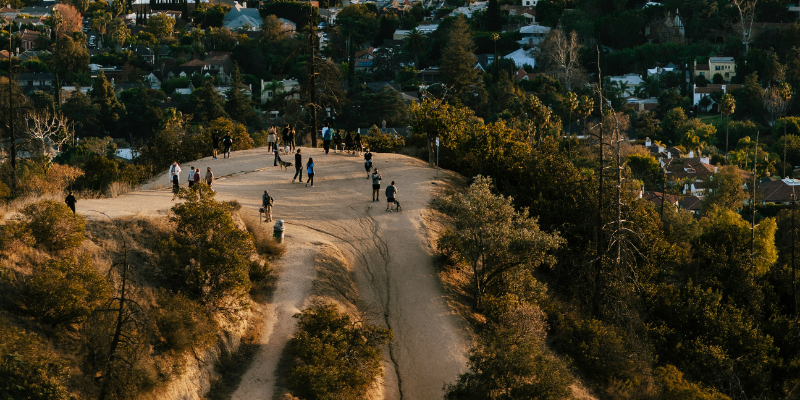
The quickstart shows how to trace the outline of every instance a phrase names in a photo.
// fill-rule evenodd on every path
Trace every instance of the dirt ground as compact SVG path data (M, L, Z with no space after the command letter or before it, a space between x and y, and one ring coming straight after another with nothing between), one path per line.
M422 161L397 154L375 154L374 163L384 177L379 202L371 202L371 184L360 157L341 153L325 155L321 149L303 148L304 162L311 156L315 162L315 188L291 182L295 170L283 171L273 165L273 158L264 148L233 152L231 159L213 160L206 158L182 165L181 184L185 185L188 170L192 165L204 171L210 166L218 179L214 184L218 200L237 200L243 207L242 212L257 213L263 191L268 190L275 200L273 218L285 220L287 253L275 264L278 275L277 287L271 303L265 310L261 347L251 368L245 375L232 399L269 400L276 397L274 373L282 350L294 332L296 320L291 316L309 304L315 273L314 259L325 247L334 246L348 260L363 308L371 317L371 322L390 327L395 333L386 355L385 374L380 391L385 399L436 399L442 397L444 384L453 382L466 367L466 354L469 346L467 325L446 306L443 292L437 280L425 225L422 216L433 192L449 174L440 170L440 177ZM77 211L91 218L95 209L112 217L138 215L166 215L173 202L166 173L155 178L138 190L114 199L78 200ZM386 212L384 189L392 180L396 181L403 212ZM293 154L282 158L294 162ZM271 223L265 223L265 229L271 229Z

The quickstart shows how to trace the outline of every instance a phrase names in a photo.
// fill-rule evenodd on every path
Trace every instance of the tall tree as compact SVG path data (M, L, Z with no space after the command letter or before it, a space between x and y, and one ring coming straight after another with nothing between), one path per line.
M719 112L726 116L726 144L725 148L726 154L729 150L729 116L735 112L736 102L734 98L731 94L724 94L718 103Z
M498 0L489 0L486 10L486 23L487 21L486 29L490 31L496 32L500 32L502 28L503 20Z
M58 38L62 37L65 35L71 35L72 33L81 31L83 27L83 20L79 11L73 6L66 4L57 4L53 9L58 12L60 22L56 28L56 33Z
M377 30L379 22L374 13L365 4L350 4L342 9L336 19L338 32L341 39L345 41L343 48L348 49L347 55L349 60L348 81L351 85L354 84L355 70L355 54L356 50L361 48L366 42L374 37Z
M221 117L227 118L229 117L225 109L224 99L216 90L211 79L207 79L200 88L193 91L190 102L190 110L198 121L206 122L214 120Z
M238 65L234 65L231 75L230 89L226 93L227 100L225 104L225 110L232 119L245 125L251 125L256 122L256 114L253 108L251 97L242 91L243 87L242 78Z
M452 88L454 97L462 99L472 96L475 86L480 84L478 79L479 70L475 68L477 59L474 53L475 45L466 19L463 15L459 15L452 24L447 34L447 41L442 53L442 58L440 66L443 82Z
M463 263L468 271L471 281L471 293L474 309L482 309L485 297L496 292L508 274L523 271L530 273L536 268L554 261L550 253L564 242L558 234L549 234L540 230L536 219L529 216L527 210L520 212L516 211L510 198L493 194L490 178L478 176L466 193L443 197L439 200L438 207L453 218L454 229L443 234L439 241L439 247Z
M147 31L152 34L157 38L171 37L173 33L173 28L176 22L174 18L166 14L156 14L149 17L147 21Z
M89 94L93 104L96 106L99 112L98 118L103 129L104 134L108 135L116 130L116 124L120 117L124 114L125 108L117 99L114 86L106 79L104 72L101 71L99 75L94 81L92 88Z
M745 47L745 55L749 50L749 46L753 38L753 24L755 20L756 5L759 0L732 0L731 2L738 12L740 18L733 24L741 37L742 43Z
M49 62L50 68L56 72L58 76L68 81L73 81L78 73L87 71L90 58L88 52L81 44L76 42L69 36L63 36L56 41L54 50Z
M10 175L2 177L5 182L7 182L12 196L18 195L17 186L17 154L19 150L20 142L25 136L26 125L25 120L32 110L32 106L29 100L23 93L16 81L12 81L7 78L0 79L0 128L2 131L2 143L4 151L7 155L10 168L3 170Z
M577 32L573 31L567 35L559 29L553 29L548 35L542 45L542 51L546 59L549 61L551 69L558 74L559 79L568 91L572 91L572 85L580 71L580 64L579 53L580 47Z

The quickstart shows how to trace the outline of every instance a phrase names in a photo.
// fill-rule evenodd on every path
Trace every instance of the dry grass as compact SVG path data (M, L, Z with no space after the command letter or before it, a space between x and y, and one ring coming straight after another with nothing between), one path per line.
M312 284L311 301L312 305L323 305L333 302L352 315L358 315L360 309L364 309L360 296L352 275L353 273L347 261L338 249L330 246L325 246L315 259L316 277Z
M255 309L249 322L251 327L241 339L240 344L237 350L233 352L222 350L219 358L216 363L215 368L218 375L211 383L211 387L208 394L203 398L209 400L217 400L230 399L232 395L238 387L243 376L250 367L259 348L258 339L261 336L263 328L263 322L254 316L263 314Z
M271 259L281 257L286 251L285 245L277 242L271 235L271 225L260 222L260 218L249 214L238 215L244 223L247 230L253 237L255 247L257 252L261 255Z

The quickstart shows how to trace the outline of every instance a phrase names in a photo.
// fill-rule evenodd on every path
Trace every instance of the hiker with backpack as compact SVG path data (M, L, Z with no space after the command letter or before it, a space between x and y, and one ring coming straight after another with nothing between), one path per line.
M373 202L378 201L379 201L379 196L381 184L381 180L382 178L376 167L372 175L372 186L373 190L372 192Z
M370 172L373 164L372 159L372 154L369 149L368 147L365 154L364 155L365 164L364 162L365 169L367 173L367 177L369 180L370 176Z
M312 188L314 187L313 183L314 175L314 167L313 158L309 158L309 160L307 164L307 174L308 176L307 181L305 186L308 187L310 183Z

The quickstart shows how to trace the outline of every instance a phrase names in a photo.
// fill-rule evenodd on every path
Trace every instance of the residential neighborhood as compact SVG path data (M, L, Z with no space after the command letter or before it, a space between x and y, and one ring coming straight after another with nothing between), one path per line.
M800 392L800 14L799 3L748 0L574 0L12 0L0 8L0 398L61 400L82 399L447 399L714 400L797 399Z

